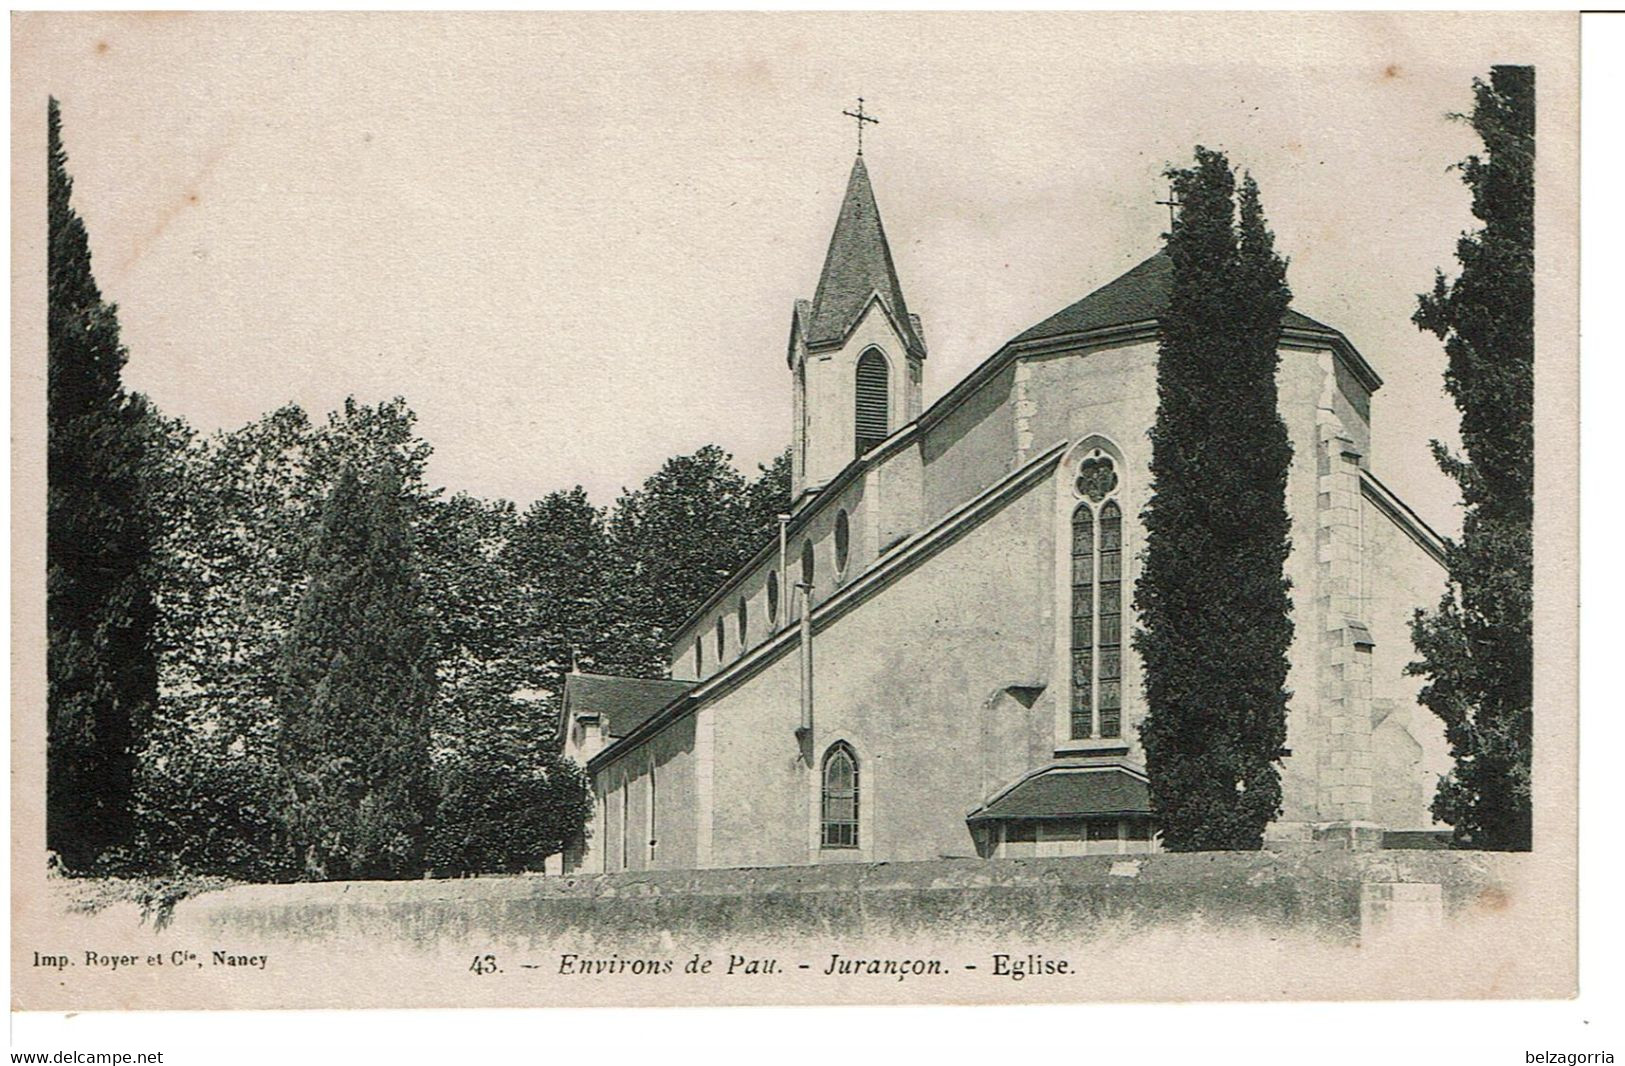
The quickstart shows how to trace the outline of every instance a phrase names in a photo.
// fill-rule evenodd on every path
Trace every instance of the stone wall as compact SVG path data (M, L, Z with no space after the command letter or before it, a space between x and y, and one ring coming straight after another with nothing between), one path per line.
M649 871L567 877L498 877L443 881L340 883L238 887L180 903L176 916L256 940L269 936L382 938L431 946L443 940L541 946L612 940L621 953L668 950L673 943L701 945L799 938L888 939L1085 943L1194 922L1213 930L1273 930L1356 944L1362 933L1362 916L1418 897L1441 920L1505 906L1509 870L1525 858L1447 851L1365 852L1320 850L1292 852L1211 853L1000 860L966 860L694 871Z
M27 1009L266 1007L787 1003L1056 1002L1192 999L1419 998L1572 994L1574 931L1545 858L1452 852L1334 852L1318 850L907 863L432 881L243 886L182 900L166 928L143 922L133 901L87 913L66 895L85 883L57 879L56 940L31 938L36 950L80 951L72 968L23 1005ZM80 964L89 948L163 962L110 971ZM867 968L876 961L908 967L902 975Z

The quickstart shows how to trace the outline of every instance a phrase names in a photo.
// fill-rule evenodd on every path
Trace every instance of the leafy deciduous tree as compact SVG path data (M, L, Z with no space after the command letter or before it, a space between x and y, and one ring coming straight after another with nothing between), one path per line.
M303 873L287 844L286 778L281 769L274 698L287 637L307 586L307 557L327 498L343 463L369 470L385 463L407 473L402 498L420 515L434 503L421 478L429 447L413 433L414 417L400 399L374 406L352 402L316 424L298 406L285 406L240 429L200 438L179 421L163 424L162 473L152 479L158 511L166 518L157 554L161 694L151 729L138 754L136 810L139 842L131 861L253 880L284 880Z
M440 796L428 853L429 867L443 875L510 873L541 869L546 858L559 852L583 830L593 808L585 773L572 761L538 743L534 736L527 740L508 732L487 729L461 746L457 754L443 762L438 773Z
M764 540L776 535L778 516L788 511L791 499L792 452L787 448L767 464L759 466L757 476L747 488L747 541L751 538ZM740 546L747 556L760 548L760 543L747 542Z
M780 457L751 483L732 465L730 456L716 445L706 445L691 455L673 457L636 491L623 494L609 517L609 535L614 561L612 592L624 635L623 661L628 674L660 677L665 670L672 632L715 590L774 535L777 514L788 506L788 461Z
M423 484L429 445L416 436L412 414L399 399L372 407L352 401L320 423L291 405L238 430L199 438L180 422L163 425L162 511L170 517L159 551L163 696L140 766L141 851L190 870L261 880L344 875L345 863L293 848L324 802L340 818L345 792L301 762L305 799L290 806L277 692L291 668L291 635L324 553L325 513L343 468L363 483L386 466L402 472L401 514L409 524L424 613L432 625L437 675L429 745L437 790L458 793L435 817L469 811L479 771L528 759L541 775L493 787L540 795L547 781L549 818L570 810L570 771L553 772L545 742L553 729L563 676L573 660L601 672L654 675L664 670L665 634L651 628L650 618L684 617L693 606L680 603L657 612L631 579L644 557L685 554L684 537L706 544L728 572L767 539L789 492L782 459L747 483L717 450L669 462L635 497L655 526L676 530L677 541L611 537L609 518L578 489L547 495L520 515L510 503L457 495L444 500ZM497 853L486 849L451 862L445 834L432 836L438 867L474 872ZM720 501L672 484L726 485ZM697 465L714 479L662 476ZM514 856L529 855L529 838L513 841ZM347 780L348 763L330 775Z

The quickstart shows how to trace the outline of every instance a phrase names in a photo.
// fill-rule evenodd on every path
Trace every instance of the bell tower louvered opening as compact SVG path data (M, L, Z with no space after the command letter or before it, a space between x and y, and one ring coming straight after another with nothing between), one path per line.
M860 457L887 438L890 434L889 413L889 370L885 357L872 349L863 353L858 362L856 370L856 384L855 427L856 455Z
M863 159L855 160L813 299L795 302L786 357L792 376L793 457L791 478L793 509L800 509L852 463L874 453L877 445L921 413L922 363L926 356L920 319L907 308Z

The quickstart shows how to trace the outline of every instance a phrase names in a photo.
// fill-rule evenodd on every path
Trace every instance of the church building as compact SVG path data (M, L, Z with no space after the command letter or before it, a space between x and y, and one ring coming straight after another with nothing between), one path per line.
M1145 714L1131 602L1145 540L1138 519L1149 494L1150 439L1157 403L1158 319L1169 297L1173 264L1161 252L1011 339L927 408L922 402L928 331L904 298L861 151L853 166L813 299L794 303L785 355L793 403L793 504L778 536L716 590L674 635L669 681L569 676L556 741L589 770L596 806L586 839L562 859L563 870L605 871L1142 852L1158 847L1138 726ZM1280 410L1294 451L1288 484L1294 629L1283 814L1268 830L1269 845L1374 846L1386 831L1431 830L1431 794L1450 763L1440 723L1418 703L1409 622L1414 608L1435 605L1446 581L1440 539L1373 474L1369 431L1379 374L1342 333L1292 309L1283 318L1278 376Z

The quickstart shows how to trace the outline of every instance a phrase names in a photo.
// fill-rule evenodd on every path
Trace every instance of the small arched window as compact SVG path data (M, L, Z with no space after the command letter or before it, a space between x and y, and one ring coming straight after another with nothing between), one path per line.
M890 432L889 401L889 369L885 358L878 350L870 349L862 354L856 367L855 427L856 455L860 457L887 438Z
M703 660L703 630L701 634L696 635L694 647L695 669L696 677L703 676L704 665Z
M846 571L849 555L850 539L849 518L846 510L842 510L837 513L834 533L836 566L837 574L842 574Z
M715 635L717 660L720 665L725 656L725 628L723 616L719 615L715 624Z
M776 570L768 573L766 593L768 618L770 624L776 624L779 612L779 583Z
M748 644L748 611L746 599L742 596L738 599L737 610L738 634L741 652Z
M843 740L831 746L824 758L821 779L822 784L821 805L821 846L827 848L855 848L859 846L858 825L859 782L857 761L854 752Z
M815 565L813 544L810 539L804 542L801 557L801 579L803 584L810 585L814 584L815 570Z

